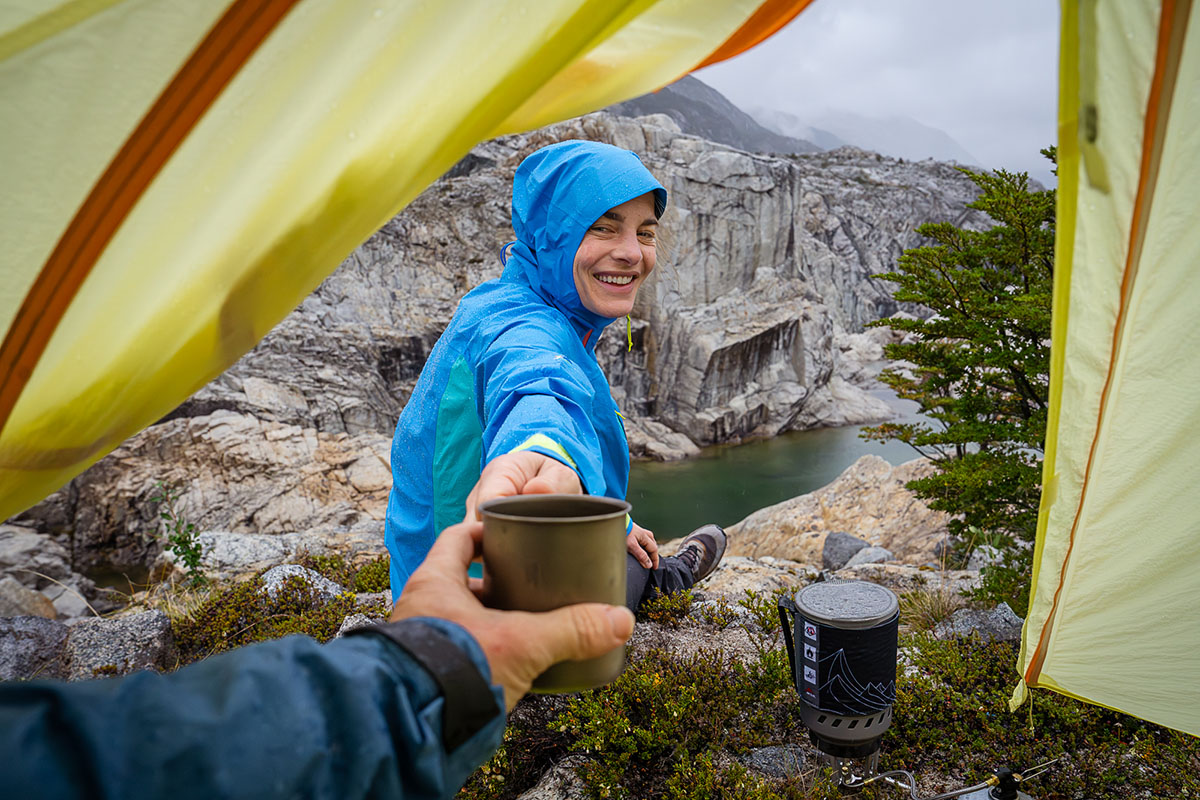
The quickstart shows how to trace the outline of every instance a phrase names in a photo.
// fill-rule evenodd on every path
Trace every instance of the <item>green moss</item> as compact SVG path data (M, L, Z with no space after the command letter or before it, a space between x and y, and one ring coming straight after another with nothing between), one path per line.
M382 592L390 590L390 557L382 556L367 563L358 570L350 584L355 592Z
M355 576L355 570L347 564L344 558L339 555L315 555L303 550L294 557L293 562L301 566L312 570L343 587L351 587Z
M984 779L989 769L1002 765L1024 768L1061 755L1065 760L1037 780L1036 797L1200 797L1200 748L1196 739L1123 714L1046 691L1035 691L1034 702L1015 713L1008 712L1008 700L1016 681L1017 646L1013 643L991 643L976 638L940 641L919 633L901 639L914 669L898 679L893 723L882 743L885 763L921 773L924 769L964 774L969 782ZM1112 783L1122 784L1122 792L1114 795Z
M346 593L327 603L301 576L291 576L283 581L274 597L266 595L260 575L248 581L228 587L212 595L188 619L174 621L173 628L182 663L188 663L210 655L247 644L278 638L295 633L305 634L323 642L333 638L347 614L355 612L354 594Z
M741 752L776 741L784 731L798 724L799 703L791 683L786 655L768 649L747 666L719 651L703 651L682 660L655 649L633 664L610 687L569 698L565 711L551 724L571 736L571 750L591 755L581 771L593 797L648 797L659 793L679 760L714 751Z

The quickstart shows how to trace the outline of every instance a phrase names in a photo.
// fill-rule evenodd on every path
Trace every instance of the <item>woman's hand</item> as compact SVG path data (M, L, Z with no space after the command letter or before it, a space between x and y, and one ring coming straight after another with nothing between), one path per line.
M498 456L486 465L465 503L465 521L471 521L481 519L478 506L487 500L524 494L579 494L583 490L577 472L554 459L534 451L527 450Z
M634 556L642 566L648 569L657 569L659 562L658 547L652 532L640 526L634 522L631 531L627 537L627 552Z

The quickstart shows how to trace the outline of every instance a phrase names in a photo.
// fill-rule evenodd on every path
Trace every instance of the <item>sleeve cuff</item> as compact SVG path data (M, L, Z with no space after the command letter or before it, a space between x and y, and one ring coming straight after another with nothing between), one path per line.
M456 750L500 716L503 710L502 689L490 686L490 670L479 644L460 626L445 620L429 618L413 618L396 622L358 628L346 633L347 637L357 635L380 636L390 640L404 651L427 672L440 689L443 698L442 715L442 739L445 750L448 754Z

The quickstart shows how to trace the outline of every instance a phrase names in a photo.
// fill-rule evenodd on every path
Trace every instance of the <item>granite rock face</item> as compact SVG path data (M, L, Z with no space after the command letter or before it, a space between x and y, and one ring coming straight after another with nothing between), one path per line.
M901 251L920 242L913 229L924 221L985 225L984 215L964 208L977 194L973 184L947 164L902 162L851 148L797 156L756 155L686 135L665 115L631 119L598 113L482 144L360 247L251 352L157 424L138 434L69 485L18 519L66 547L73 571L154 563L163 554L154 487L160 481L179 488L179 511L201 531L278 535L382 520L387 505L391 433L431 349L464 293L501 272L500 247L511 238L509 196L515 166L534 149L563 139L588 137L635 150L671 193L657 269L641 293L628 327L616 324L598 342L597 355L629 424L631 450L637 458L674 459L696 454L698 447L812 427L863 423L891 416L885 404L864 390L886 331L861 332L865 322L900 312L886 282L872 276L891 268Z
M66 547L46 534L27 527L0 523L0 616L14 616L28 614L50 618L74 618L92 614L92 608L107 609L108 605L91 580L72 569L70 554Z

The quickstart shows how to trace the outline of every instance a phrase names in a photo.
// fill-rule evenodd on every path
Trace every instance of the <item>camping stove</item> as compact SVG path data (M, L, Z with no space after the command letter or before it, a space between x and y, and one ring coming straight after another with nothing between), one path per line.
M828 581L808 585L790 597L780 597L778 608L794 682L801 698L801 716L815 746L835 772L840 790L852 793L871 783L882 782L906 791L913 800L1033 800L1017 786L1045 772L1057 759L1019 773L1007 768L998 769L984 782L927 798L918 798L915 777L907 770L878 771L880 740L890 726L895 695L899 609L898 597L887 588L863 581Z
M862 581L830 581L807 585L792 597L781 597L778 606L794 681L801 698L801 716L810 733L810 739L839 777L839 785L851 785L878 772L879 742L890 725L895 692L899 606L897 595L883 586Z

